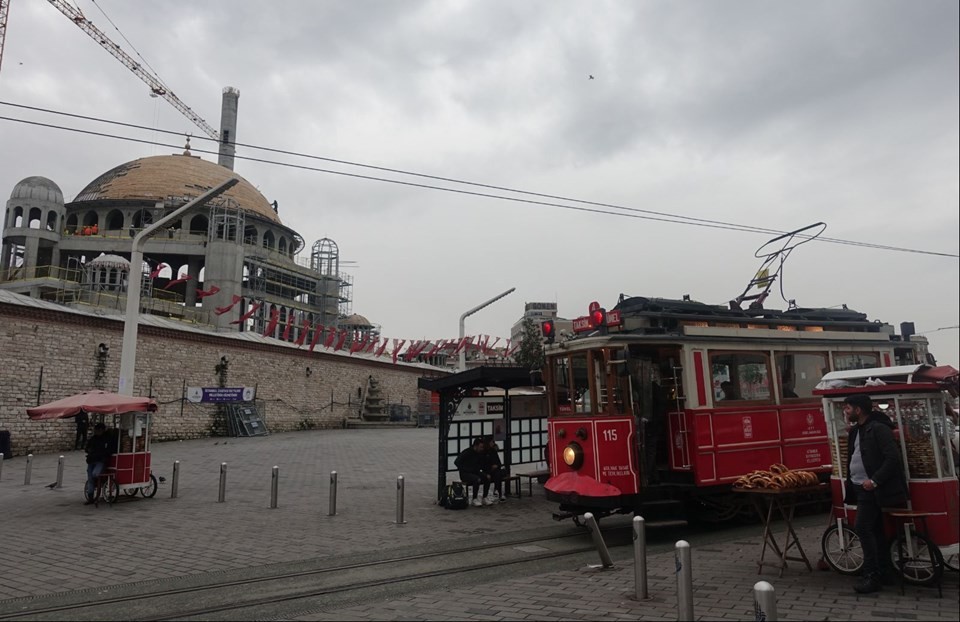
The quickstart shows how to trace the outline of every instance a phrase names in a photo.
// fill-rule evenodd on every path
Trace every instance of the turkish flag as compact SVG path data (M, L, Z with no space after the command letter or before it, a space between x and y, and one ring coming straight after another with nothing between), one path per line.
M399 343L397 339L393 339L393 344L392 359L394 364L396 364L400 349L401 349L406 342L406 340L400 340Z
M338 338L334 347L334 351L340 350L343 346L346 340L347 335L347 331L343 330L345 331L340 331Z
M250 309L237 320L232 321L231 324L239 324L251 318L259 309L263 304L262 302L257 302L250 307Z
M234 295L230 304L223 307L219 307L215 308L215 315L221 315L230 311L237 304L242 300L242 297L238 295Z
M162 289L166 290L169 289L173 286L182 283L186 282L193 279L193 277L186 273L180 273L180 274L178 279L169 281L167 285Z
M309 348L311 352L314 350L322 335L325 329L322 324L319 324L315 327L313 339L311 341Z
M219 287L214 285L208 290L197 289L196 292L198 298L201 299L208 296L214 295L221 291Z
M156 267L149 275L150 279L154 279L157 278L164 268L169 267L164 263L159 263Z
M303 344L310 330L311 326L309 320L305 317L304 317L302 326L301 331L296 341L295 340L295 345L300 346Z
M270 319L265 330L263 334L264 337L270 336L274 331L279 321L279 315L280 313L278 308L275 307L271 310Z

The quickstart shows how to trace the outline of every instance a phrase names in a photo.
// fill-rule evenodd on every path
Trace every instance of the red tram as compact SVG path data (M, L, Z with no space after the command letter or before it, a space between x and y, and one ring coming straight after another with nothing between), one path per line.
M696 500L701 515L710 510L717 520L732 517L739 505L730 492L730 484L742 475L780 462L790 468L812 470L828 480L832 461L821 401L812 391L826 372L929 362L924 338L896 334L891 326L868 320L866 315L847 309L738 310L691 301L622 296L610 313L594 307L591 316L574 321L575 336L547 346L544 379L548 395L549 479L545 485L548 498L560 502L561 518L578 516L588 511L601 515L636 511L644 506L663 506Z

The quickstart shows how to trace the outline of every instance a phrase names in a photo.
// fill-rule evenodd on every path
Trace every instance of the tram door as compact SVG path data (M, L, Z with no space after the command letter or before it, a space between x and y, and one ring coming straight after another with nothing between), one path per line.
M672 401L671 397L678 389L673 367L675 361L679 360L679 350L651 350L635 351L631 348L630 368L634 414L638 419L638 453L639 457L641 485L646 486L657 484L660 480L659 471L667 469L669 462L669 438L667 420Z

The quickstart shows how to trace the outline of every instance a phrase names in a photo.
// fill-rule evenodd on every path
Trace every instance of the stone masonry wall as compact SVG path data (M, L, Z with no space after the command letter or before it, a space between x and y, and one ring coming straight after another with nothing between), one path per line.
M188 439L214 435L217 407L190 403L181 399L184 386L218 387L219 377L214 369L224 355L229 361L225 386L257 386L257 402L261 405L270 431L341 427L347 418L359 416L358 389L365 389L368 376L376 377L386 402L410 405L415 413L418 399L417 378L437 375L441 372L405 365L243 341L217 336L140 325L134 394L153 395L160 405L153 427L154 440ZM39 402L45 403L92 388L117 391L123 323L112 319L0 303L0 430L10 430L13 455L72 449L76 427L72 419L39 422L29 420L25 410ZM107 358L98 368L97 347L102 342L110 348Z

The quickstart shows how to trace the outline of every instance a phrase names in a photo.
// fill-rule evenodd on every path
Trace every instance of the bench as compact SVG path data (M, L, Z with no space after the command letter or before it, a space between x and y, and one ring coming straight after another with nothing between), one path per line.
M511 484L513 487L514 496L519 498L522 497L520 483L520 479L521 475L513 474L504 477L503 481L504 485L504 493L507 497L511 496ZM454 483L460 483L465 489L470 490L471 486L459 480L455 480Z
M513 476L519 478L526 478L528 485L528 496L532 496L532 481L541 477L550 475L549 469L540 469L542 470L520 473Z

